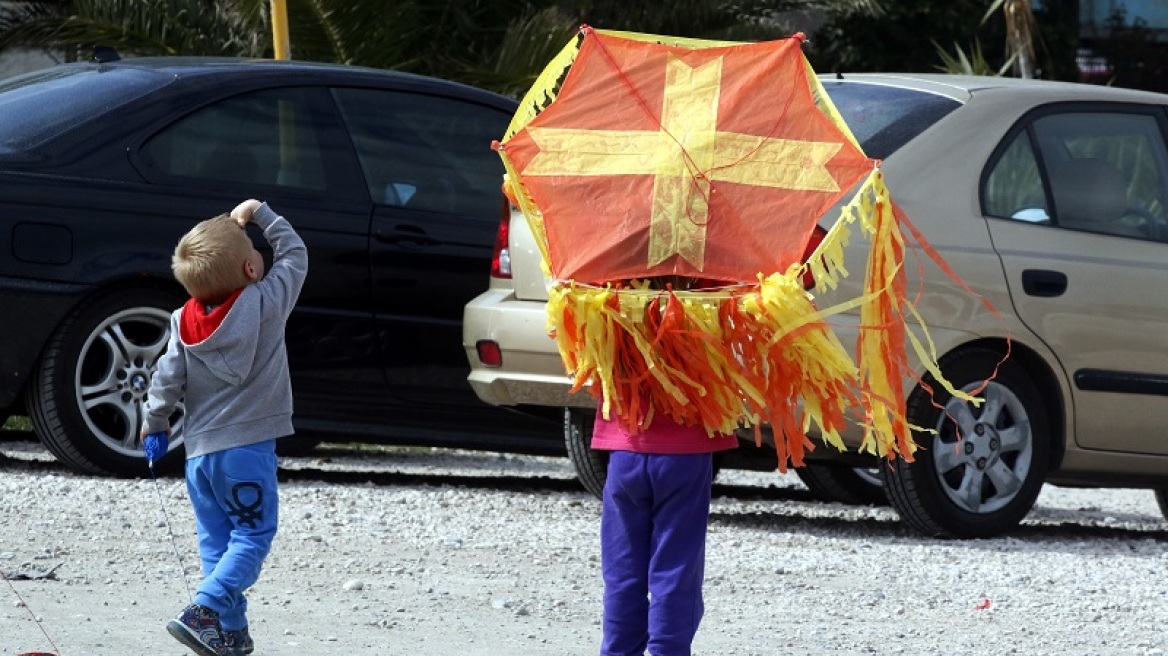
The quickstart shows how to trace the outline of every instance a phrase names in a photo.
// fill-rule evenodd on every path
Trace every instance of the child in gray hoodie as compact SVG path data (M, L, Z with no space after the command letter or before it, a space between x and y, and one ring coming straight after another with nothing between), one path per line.
M244 201L230 213L201 222L179 240L171 263L174 274L192 298L171 316L169 344L152 378L142 433L147 457L152 462L167 452L170 421L181 398L185 400L182 432L186 453L186 483L194 510L204 577L191 604L166 626L171 635L195 652L207 656L229 656L252 653L254 646L248 631L246 590L256 582L277 530L278 508L275 439L293 433L292 418L293 405L284 338L286 321L297 300L307 272L307 248L288 222L255 199ZM263 260L243 230L250 220L259 226L274 250L273 265L265 277Z

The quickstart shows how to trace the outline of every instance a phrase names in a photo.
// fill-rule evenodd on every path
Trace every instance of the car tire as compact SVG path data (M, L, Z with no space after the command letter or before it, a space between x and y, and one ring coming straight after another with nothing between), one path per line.
M170 313L183 302L179 296L157 288L128 288L102 293L86 300L65 319L48 341L28 385L26 401L31 422L40 441L61 463L82 474L130 476L148 474L139 435L150 378L159 357L168 346ZM181 443L182 404L172 417L172 446ZM173 466L182 458L182 449L173 447L166 457L154 465L158 468Z
M603 498L603 491L606 479L609 456L607 451L595 450L590 447L596 412L570 408L565 408L565 443L569 459L580 482L586 490L598 499Z
M1154 491L1155 499L1163 517L1168 520L1168 488L1156 488Z
M941 370L957 389L972 392L999 369L979 396L987 401L978 408L951 396L929 378L911 392L907 401L907 419L913 425L937 430L937 434L915 431L918 450L912 463L899 458L880 469L891 504L908 525L927 536L954 538L987 538L1012 530L1030 511L1044 483L1051 440L1047 411L1032 380L1015 360L1002 361L998 351L973 349L953 354L941 361ZM964 435L958 440L955 420L964 424ZM923 385L937 390L933 399Z
M795 473L817 500L828 502L835 502L852 505L887 506L889 502L883 486L883 480L877 468L856 468L844 466L808 463L801 467L794 468Z

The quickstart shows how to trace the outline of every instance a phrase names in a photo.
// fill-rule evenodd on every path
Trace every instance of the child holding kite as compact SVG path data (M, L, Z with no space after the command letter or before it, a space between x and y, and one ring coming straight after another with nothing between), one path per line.
M607 420L598 413L592 437L592 449L610 451L601 518L601 567L604 584L602 656L651 653L665 655L688 654L704 612L703 591L706 535L713 473L713 452L735 448L738 441L734 434L709 438L703 428L682 425L665 416L657 417L647 429L633 435L617 421Z
M602 573L605 581L603 655L687 655L703 611L701 591L713 452L735 446L737 429L771 427L780 470L802 465L812 427L828 445L845 448L839 433L850 419L865 427L861 449L882 456L911 458L915 447L904 414L905 318L918 316L906 296L902 262L905 242L879 165L865 155L801 53L802 36L759 43L716 42L584 28L539 75L497 147L508 173L503 189L528 219L550 277L548 325L576 391L587 388L599 403L592 447L611 452L601 520ZM845 276L844 249L856 224L870 243L863 294L829 308L819 308L804 280L831 289ZM829 315L854 310L860 315L855 361L825 321ZM857 186L858 191L814 249L810 237L827 211ZM912 341L922 363L935 363L928 351ZM940 380L950 394L967 397ZM701 279L701 289L683 283Z

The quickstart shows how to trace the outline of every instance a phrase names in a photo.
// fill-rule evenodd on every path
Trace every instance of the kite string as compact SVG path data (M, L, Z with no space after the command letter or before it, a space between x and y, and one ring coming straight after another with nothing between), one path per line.
M182 578L189 600L193 603L193 596L187 579L185 565L180 555L174 535L169 515L166 510L166 506L161 494L160 484L155 474L153 466L149 468L158 500L165 520L171 545L179 565Z
M0 570L0 578L3 578L16 597L29 614L31 619L37 626L45 637L49 644L57 654L60 654L60 650L53 641L41 622L28 604L24 599L3 570Z
M769 140L774 138L792 102L798 87L793 86L786 100L783 104L782 109L770 129L755 146L755 147L736 160L720 166L713 167L711 170L726 168L736 165L749 158L753 155ZM797 40L802 44L805 37L801 31L790 37ZM805 66L800 69L803 77L807 76L807 70ZM810 83L808 82L807 87L810 91ZM803 59L802 51L799 58Z
M735 166L748 159L760 150L765 143L774 138L793 100L796 89L792 89L783 105L779 114L769 130L750 150L737 159L719 166L713 166L708 172L698 172L699 176L709 181L709 175L715 171ZM712 189L708 195L698 183L697 176L691 176L692 183L704 197L708 208ZM685 159L688 165L692 160L684 146L679 143L679 147L685 155ZM709 222L708 213L705 223ZM727 211L733 211L732 207Z
M621 82L627 87L630 94L642 108L646 115L673 139L679 146L681 145L673 135L668 133L661 121L660 117L654 113L646 100L628 78L618 62L605 46L599 37L595 39L596 45L615 71ZM593 28L584 28L590 30Z
M614 57L599 38L595 39L596 46L614 70L618 78L628 90L630 94L652 122L677 145L682 154L691 182L708 206L710 201L710 195L699 183L699 179L708 179L704 172L698 170L697 164L680 140L668 130L659 116L655 114L642 94L638 91ZM692 214L692 206L687 206L687 219L696 226L705 226L708 222L708 217L702 221L697 220Z
M151 476L154 481L155 490L164 516L170 537L171 544L179 564L187 594L189 599L194 600L187 580L185 568L177 547L171 526L169 515L166 511L157 477L155 476L153 467L150 467ZM55 654L60 655L61 651L31 608L4 571L0 568L0 576L8 586L34 622L52 648Z
M763 145L769 140L774 139L795 95L795 89L792 89L782 107L782 109L771 127L752 149L747 152L738 159L719 166L712 167L710 171L728 168L739 164L748 159L760 150Z

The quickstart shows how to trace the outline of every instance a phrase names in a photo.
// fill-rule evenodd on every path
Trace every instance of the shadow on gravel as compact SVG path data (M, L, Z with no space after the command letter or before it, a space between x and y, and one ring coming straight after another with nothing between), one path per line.
M1168 542L1168 530L1139 530L1116 527L1089 525L1072 522L1060 522L1041 526L1024 525L1007 536L1032 542L1058 541L1065 542L1068 537L1068 531L1076 537L1095 538L1113 540L1153 540L1163 542Z
M7 457L0 453L0 472L5 471L15 471L36 472L48 474L69 474L73 472L56 461L34 461Z
M807 489L799 488L771 486L765 487L724 485L714 483L712 490L712 498L727 497L747 501L785 501L816 502L816 498Z
M346 485L358 485L371 484L381 486L414 485L446 485L497 490L532 490L554 492L583 492L584 488L577 480L542 476L518 476L410 473L387 471L350 471L300 467L293 469L281 468L278 473L279 481L315 481ZM815 498L809 491L798 488L736 486L714 484L712 492L714 497L725 497L745 500L814 502Z
M899 538L917 536L898 521L865 517L848 518L831 516L811 517L797 513L796 509L787 508L781 511L771 512L753 512L745 513L712 511L710 515L710 523L771 532L797 532L825 536L832 535L842 537L862 535L869 538Z
M383 471L341 471L306 468L287 469L281 468L278 472L279 482L296 481L306 482L313 481L344 485L413 486L451 486L497 490L512 490L562 492L579 492L583 489L577 481L540 476L516 476L440 474L426 474Z
M1144 530L1086 524L1071 521L1037 524L1023 524L1006 535L984 539L952 540L924 537L897 520L868 517L807 516L787 508L784 512L754 512L748 513L710 512L711 524L720 524L773 532L795 532L820 536L859 537L874 541L894 541L908 539L930 543L974 547L983 546L998 552L1006 541L1027 543L1027 547L1067 550L1069 539L1085 540L1092 539L1126 542L1153 541L1168 542L1168 530L1158 529Z

